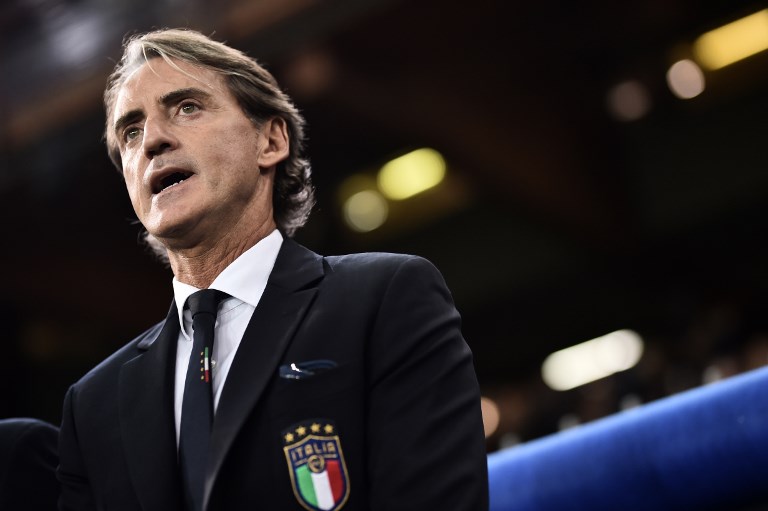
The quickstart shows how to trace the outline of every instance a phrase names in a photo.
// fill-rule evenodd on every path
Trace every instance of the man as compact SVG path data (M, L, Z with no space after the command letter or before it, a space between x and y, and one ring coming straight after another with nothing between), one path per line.
M158 510L364 510L487 510L487 476L478 389L470 352L459 332L460 320L442 278L433 266L418 257L380 254L321 257L289 239L304 222L313 203L308 163L302 159L303 119L269 73L240 52L192 31L162 30L131 39L108 83L106 139L112 160L122 172L135 212L151 237L161 244L173 271L174 302L166 320L139 336L73 385L66 396L60 440L61 510ZM213 311L197 312L206 300Z

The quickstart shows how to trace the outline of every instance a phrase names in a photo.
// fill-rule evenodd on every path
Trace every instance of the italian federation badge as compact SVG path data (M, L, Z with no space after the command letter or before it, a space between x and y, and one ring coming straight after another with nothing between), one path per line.
M346 465L344 459L339 438L334 423L328 420L318 419L296 424L283 432L284 449L294 493L300 504L309 511L335 511L341 509L347 501L349 494L349 485Z

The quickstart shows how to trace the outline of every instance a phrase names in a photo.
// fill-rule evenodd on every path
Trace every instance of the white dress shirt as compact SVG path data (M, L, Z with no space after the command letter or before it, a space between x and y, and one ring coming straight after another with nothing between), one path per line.
M215 414L229 370L249 321L265 289L268 278L272 270L283 240L280 231L276 230L241 255L218 275L209 288L225 292L230 296L220 304L215 326L214 336L215 340L211 359L214 408ZM186 305L187 298L199 289L179 281L174 276L173 283L174 295L179 314L180 332L177 345L175 373L174 405L177 446L179 438L184 390L188 363L192 348L192 317Z

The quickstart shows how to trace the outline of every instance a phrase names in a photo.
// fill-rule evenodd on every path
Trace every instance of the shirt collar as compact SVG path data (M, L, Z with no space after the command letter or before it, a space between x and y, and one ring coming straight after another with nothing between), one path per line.
M275 230L241 255L221 272L209 287L224 292L240 301L256 307L266 287L267 281L272 270L283 241L282 234L277 230ZM174 277L172 282L175 301L178 311L179 324L185 336L189 337L184 329L183 314L184 308L187 298L200 289L179 281Z

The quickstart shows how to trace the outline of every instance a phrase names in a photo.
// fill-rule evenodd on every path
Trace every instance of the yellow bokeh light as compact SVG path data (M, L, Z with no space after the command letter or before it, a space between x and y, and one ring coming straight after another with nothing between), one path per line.
M542 378L550 388L560 391L568 390L628 369L637 364L642 355L644 346L642 339L636 332L629 330L619 330L598 338L578 344L554 353L547 357L542 366Z
M378 228L386 221L388 214L388 208L387 203L380 193L374 190L364 190L351 195L345 202L343 208L344 216L345 220L350 228L358 232L369 232Z
M691 99L698 96L704 91L706 86L705 77L702 71L696 63L689 59L684 59L673 64L669 69L666 76L668 85L671 91L680 99Z
M494 434L497 430L500 422L500 411L498 405L491 399L483 396L481 399L481 410L484 429L484 436L487 438Z
M627 80L616 85L609 91L607 101L609 110L617 120L628 122L639 120L647 114L651 107L651 97L646 87L640 82L636 80Z
M446 164L444 158L434 149L423 148L408 153L389 162L383 166L379 172L377 181L380 190L386 197L392 200L402 200L413 196L437 185L444 179L446 171Z
M768 49L768 8L728 24L704 34L695 41L693 47L694 54L699 63L706 68L712 70L719 69Z

